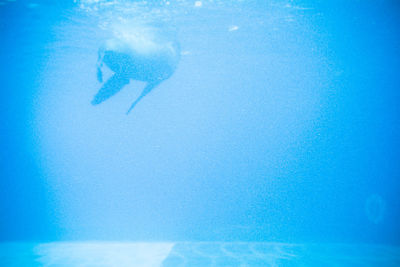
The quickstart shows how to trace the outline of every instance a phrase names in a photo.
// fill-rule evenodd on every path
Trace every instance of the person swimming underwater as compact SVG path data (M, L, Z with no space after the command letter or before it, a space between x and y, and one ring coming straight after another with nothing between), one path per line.
M177 67L180 57L180 46L176 39L165 38L162 34L161 29L148 26L134 27L133 28L118 34L113 38L106 41L100 48L98 52L97 73L98 82L103 82L103 73L102 69L105 64L113 72L112 76L104 83L91 102L92 105L97 105L108 99L117 93L132 80L147 82L147 84L141 93L128 110L127 114L134 108L139 101L156 87L163 81L171 77Z

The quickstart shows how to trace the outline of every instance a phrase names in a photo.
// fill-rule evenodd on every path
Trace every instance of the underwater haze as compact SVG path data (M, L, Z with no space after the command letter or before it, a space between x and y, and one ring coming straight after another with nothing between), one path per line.
M103 0L0 0L0 128L0 266L48 266L62 250L65 257L58 263L75 266L66 255L95 255L103 255L103 266L223 266L290 266L280 261L306 254L294 266L316 266L333 260L326 251L345 255L348 251L356 259L377 253L366 266L395 266L400 263L400 126L399 107L400 91L400 3L389 0L370 1L252 0L155 1ZM195 254L209 257L194 263L187 259ZM20 253L36 255L22 262ZM250 253L259 261L249 262ZM314 263L315 254L324 259ZM117 264L113 256L125 259ZM351 244L362 244L360 251ZM125 251L133 258L124 258Z

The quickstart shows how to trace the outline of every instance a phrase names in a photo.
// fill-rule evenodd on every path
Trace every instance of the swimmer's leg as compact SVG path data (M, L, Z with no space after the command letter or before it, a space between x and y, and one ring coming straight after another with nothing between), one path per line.
M92 101L91 102L92 105L96 105L99 104L108 99L120 91L123 87L129 83L129 78L122 76L118 74L114 74L103 86L94 97Z
M129 114L131 110L135 107L138 102L158 85L161 81L157 81L155 82L151 82L147 84L147 85L143 90L141 94L133 103L126 113L127 114Z

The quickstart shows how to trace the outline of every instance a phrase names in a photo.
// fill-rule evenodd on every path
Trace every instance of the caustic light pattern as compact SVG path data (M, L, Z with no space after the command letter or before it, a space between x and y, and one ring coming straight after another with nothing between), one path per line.
M209 267L227 266L231 267L240 266L334 266L400 266L400 248L388 246L359 244L297 244L256 242L252 243L246 242L191 242L169 243L89 242L66 243L61 242L57 243L44 243L40 244L28 243L0 243L0 265L9 267L44 266L67 266L72 267L76 266L155 267Z

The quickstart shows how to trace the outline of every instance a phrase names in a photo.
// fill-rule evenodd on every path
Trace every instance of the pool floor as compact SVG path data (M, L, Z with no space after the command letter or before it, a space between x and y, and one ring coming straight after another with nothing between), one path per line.
M64 242L42 243L0 243L0 266L12 267L46 266L88 266L149 267L154 266L166 267L193 266L198 267L217 266L242 267L247 266L251 267L264 266L400 266L400 247L365 244L298 244L263 242L145 242L96 242Z

